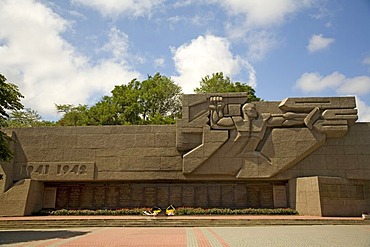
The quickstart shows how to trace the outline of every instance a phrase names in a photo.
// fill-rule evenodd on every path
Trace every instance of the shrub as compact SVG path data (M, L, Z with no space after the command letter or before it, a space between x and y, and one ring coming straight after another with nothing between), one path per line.
M206 208L208 209L200 208L184 207L176 208L175 215L297 215L298 213L296 210L288 208L261 209L251 208L240 209L220 208ZM97 210L83 209L75 210L59 209L61 210L44 209L38 212L34 213L34 215L141 215L145 211L150 211L150 208L123 208L121 209L101 209Z
M297 215L298 211L288 208L265 209L258 209L252 208L240 209L218 208L212 208L208 209L196 208L181 207L176 209L176 215Z

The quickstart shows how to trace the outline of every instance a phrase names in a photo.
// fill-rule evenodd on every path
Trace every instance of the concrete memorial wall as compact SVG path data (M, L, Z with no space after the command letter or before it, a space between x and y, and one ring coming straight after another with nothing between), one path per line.
M364 211L370 211L370 123L358 123L355 97L288 98L280 102L246 102L246 94L242 93L184 95L182 118L177 120L176 125L166 126L96 126L17 128L4 130L14 141L9 144L14 153L14 160L0 165L0 215L27 215L43 208L85 209L166 206L173 203L176 207L185 206L197 207L262 208L290 207L297 209L300 214L331 216L358 216Z

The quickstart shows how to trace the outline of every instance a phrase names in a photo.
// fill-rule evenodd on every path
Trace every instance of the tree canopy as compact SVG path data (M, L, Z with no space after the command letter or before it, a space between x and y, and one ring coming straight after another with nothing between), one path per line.
M219 73L214 73L213 72L212 77L208 75L201 79L200 83L200 87L193 90L197 93L217 93L240 92L247 92L248 94L247 98L247 102L260 101L260 98L256 97L255 92L255 90L250 86L244 83L238 82L232 82L230 78L226 76L221 72L217 72Z
M66 126L76 126L87 125L87 121L88 119L87 115L88 107L87 105L81 105L75 106L71 104L63 104L59 105L55 104L56 108L58 112L63 114L63 117L57 122L59 125Z
M13 110L11 113L6 125L9 127L30 127L37 126L41 125L42 118L41 117L36 111L29 108L26 108L22 110Z
M44 126L56 125L67 126L100 125L146 124L171 124L175 123L175 119L180 117L181 113L181 87L174 83L172 79L162 75L158 72L153 76L148 75L146 80L141 81L134 79L126 84L116 85L109 96L104 96L95 104L91 106L66 104L55 105L58 112L63 114L57 122L53 122L43 121L36 111L29 108L24 109L19 99L23 97L15 84L5 83L6 78L0 74L1 78L0 91L0 127L6 125L11 127ZM195 93L213 93L244 92L248 92L247 102L259 101L261 99L256 97L254 89L245 83L237 82L232 82L230 78L220 72L215 73L210 76L208 75L201 79L199 87L195 89ZM6 143L3 140L6 136L1 132L2 143Z
M175 122L175 118L180 116L181 110L181 103L180 99L181 93L181 88L177 85L168 77L156 73L154 76L148 76L147 80L141 81L135 79L131 80L128 84L118 85L113 88L111 96L104 96L101 100L91 107L84 105L75 106L71 105L56 105L58 111L64 113L63 117L57 123L61 125L109 125L132 124L170 124Z
M0 127L4 127L9 116L9 111L20 110L24 107L20 101L23 96L19 91L18 87L14 84L6 82L7 78L0 73ZM9 160L12 156L12 154L8 147L8 143L10 139L6 134L0 131L0 161L5 161Z

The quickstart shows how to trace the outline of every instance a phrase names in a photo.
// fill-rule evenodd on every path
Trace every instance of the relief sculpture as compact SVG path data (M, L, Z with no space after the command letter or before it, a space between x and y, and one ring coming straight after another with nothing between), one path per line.
M182 120L178 126L178 141L186 142L190 134L201 136L201 142L192 146L188 146L178 142L178 147L188 147L183 156L183 173L190 175L206 175L229 176L239 178L262 178L271 177L293 166L323 144L327 138L343 137L348 130L348 126L353 125L357 118L357 111L355 107L355 101L354 97L332 98L289 98L279 102L243 102L241 94L238 98L231 98L227 95L208 95L200 102L193 103L190 99L190 104L184 107L186 111L199 113L196 117L185 114L191 121ZM194 140L194 136L188 139Z

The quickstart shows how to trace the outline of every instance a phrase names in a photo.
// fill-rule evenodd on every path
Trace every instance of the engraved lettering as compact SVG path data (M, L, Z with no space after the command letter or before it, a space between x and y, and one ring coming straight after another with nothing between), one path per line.
M27 166L26 165L22 165L21 168L20 174L23 175L27 175Z
M34 167L32 166L28 166L27 169L27 175L31 175L32 171L33 173Z
M79 169L79 174L86 174L86 167L87 169L86 165L81 165Z
M77 174L78 174L79 166L80 165L74 165L71 171L70 172Z
M42 174L43 166L44 165L39 165L35 171L34 173L41 174Z
M41 165L35 166L31 165L25 166L27 165L22 165L20 173L23 175L28 175L26 176L35 175L44 175L49 173L49 165Z
M44 172L44 174L48 174L49 172L49 165L45 165Z
M65 175L71 173L76 174L74 175L87 174L87 166L85 165L73 165L72 169L71 170L69 165L58 165L57 168L57 175ZM48 165L45 169L49 170L49 166Z
M63 170L63 174L67 174L68 173L70 168L69 169L69 165L64 165L62 169Z

